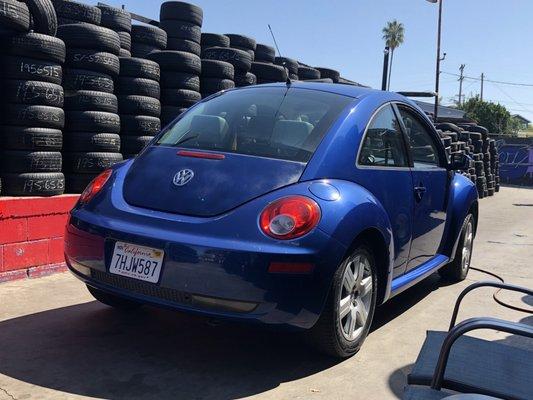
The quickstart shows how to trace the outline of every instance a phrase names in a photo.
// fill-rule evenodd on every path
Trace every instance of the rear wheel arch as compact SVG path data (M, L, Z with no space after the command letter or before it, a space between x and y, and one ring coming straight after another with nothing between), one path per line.
M387 289L390 264L390 257L389 248L383 235L376 227L371 227L365 229L358 234L353 240L346 252L344 258L351 254L359 245L364 244L371 250L377 265L378 283L377 287L378 291L377 296L377 305L381 304L385 299Z
M467 215L470 214L472 214L473 218L473 224L474 236L476 235L477 231L478 221L479 209L479 205L477 200L473 202L470 207Z

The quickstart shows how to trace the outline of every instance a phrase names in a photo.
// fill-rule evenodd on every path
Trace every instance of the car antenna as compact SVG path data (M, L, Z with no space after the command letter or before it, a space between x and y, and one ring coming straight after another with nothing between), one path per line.
M271 27L269 23L268 26L268 27L274 42L275 46L280 57L282 57L282 55L279 49L275 36ZM287 78L286 83L289 87L292 83L292 82L290 78L290 73L288 68L286 67L285 62L284 60L283 62L283 66L286 71L287 75Z

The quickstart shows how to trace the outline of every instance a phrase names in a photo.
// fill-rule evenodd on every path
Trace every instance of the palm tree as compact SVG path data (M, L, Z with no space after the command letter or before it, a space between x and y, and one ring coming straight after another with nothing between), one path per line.
M404 39L404 25L396 20L387 22L386 26L382 30L383 34L383 38L389 48L391 53L389 69L388 75L387 90L389 90L393 59L394 52L395 48L399 47L403 43Z

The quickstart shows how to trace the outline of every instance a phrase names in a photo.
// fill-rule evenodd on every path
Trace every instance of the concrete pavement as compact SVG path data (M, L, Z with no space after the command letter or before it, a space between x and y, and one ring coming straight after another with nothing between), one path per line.
M122 314L93 300L80 282L67 273L34 280L16 281L0 285L0 400L27 399L227 399L253 397L260 399L360 399L383 400L400 398L407 374L419 351L427 330L446 330L456 295L471 282L490 278L472 270L466 281L456 285L445 285L435 276L404 293L378 309L372 331L360 352L348 360L336 362L318 355L302 344L299 336L232 324L212 324L204 319L146 307L135 314ZM533 288L533 189L503 188L497 196L480 201L480 222L474 250L473 265L499 274L508 282ZM466 299L460 317L491 315L533 324L532 317L497 306L491 299L492 290L484 289ZM533 306L533 299L501 294L501 298L516 305ZM508 340L505 334L489 333L483 335L500 340Z

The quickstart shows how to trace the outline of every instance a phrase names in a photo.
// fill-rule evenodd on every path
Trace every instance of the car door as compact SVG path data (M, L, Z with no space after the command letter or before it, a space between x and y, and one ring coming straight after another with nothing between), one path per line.
M437 145L439 139L436 133L429 124L412 108L406 105L398 104L396 109L401 118L402 127L407 139L409 155L412 163L412 171L414 203L412 226L411 248L406 272L429 260L436 254L440 245L446 220L446 204L449 176L446 166L446 159L441 147Z
M404 272L408 262L411 234L413 200L413 184L406 145L399 122L391 104L388 103L377 110L367 126L360 145L357 158L357 168L355 181L371 192L378 200L384 208L390 219L394 241L394 262L393 277L400 275Z

